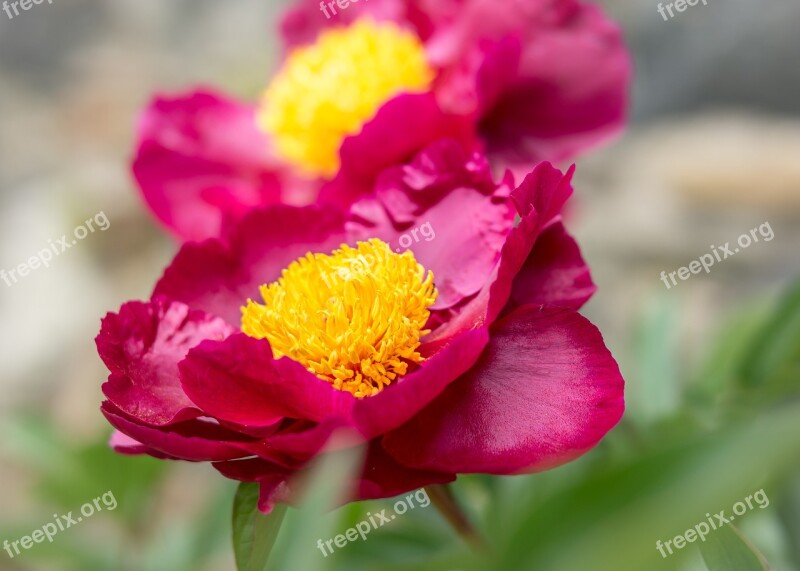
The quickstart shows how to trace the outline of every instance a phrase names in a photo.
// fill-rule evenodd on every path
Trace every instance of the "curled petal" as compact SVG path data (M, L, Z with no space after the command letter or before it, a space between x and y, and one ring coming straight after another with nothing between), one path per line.
M292 177L271 153L268 140L257 126L254 106L243 104L208 90L202 90L174 97L161 96L154 99L145 110L139 122L138 145L133 163L133 172L146 201L158 219L182 240L199 240L219 235L225 223L237 220L251 209L275 202L305 203L313 199L314 191L309 183Z
M526 306L516 310L493 326L491 342L478 363L465 375L450 385L436 401L406 424L384 437L384 447L396 460L407 466L444 472L508 474L543 470L570 461L592 448L620 419L624 410L623 381L619 369L596 328L583 317L571 310Z
M206 423L196 419L161 428L152 427L133 422L108 403L104 403L101 409L103 414L113 427L147 448L141 452L155 451L171 458L192 461L219 461L243 457L249 455L241 448L236 446L242 439L216 425ZM131 444L120 444L127 449L131 449ZM231 437L238 440L231 441Z
M350 393L334 389L332 385L312 374L297 362L287 358L275 359L268 341L249 337L238 332L222 342L205 342L194 349L180 365L181 377L184 391L196 405L213 417L241 425L258 427L269 426L283 418L298 419L319 422L332 417L350 418L355 399Z
M178 364L193 346L207 339L223 339L234 331L222 320L199 311L190 310L186 305L161 299L150 302L130 302L122 306L118 314L108 314L96 339L99 354L112 373L101 389L109 401L126 414L144 424L162 426L182 421L202 415L182 390L178 374Z

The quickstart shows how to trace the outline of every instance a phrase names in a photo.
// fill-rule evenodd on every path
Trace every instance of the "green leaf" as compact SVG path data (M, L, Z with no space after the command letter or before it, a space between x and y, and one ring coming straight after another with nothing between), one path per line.
M3 422L0 431L9 436L3 443L3 448L35 469L36 488L40 499L52 505L54 509L69 511L110 491L118 503L114 510L103 509L104 517L114 517L122 520L133 529L146 520L152 501L153 491L166 476L167 466L165 462L147 457L134 457L118 454L109 448L107 435L103 434L93 441L82 443L72 443L56 430L51 421L39 415L18 415Z
M316 571L331 568L339 551L333 554L324 555L318 546L318 541L325 540L345 532L347 526L341 519L348 511L336 509L350 493L350 488L364 461L365 448L355 447L320 455L311 466L307 479L302 486L302 500L296 509L292 509L280 537L279 546L276 550L273 570L293 570L298 569Z
M535 496L522 507L528 515L512 528L495 529L491 537L503 559L492 568L511 569L546 569L550 571L571 571L577 569L613 569L617 571L637 571L681 564L689 550L679 550L665 562L656 547L656 541L669 539L691 528L707 514L730 509L732 505L761 487L766 488L797 469L800 456L800 441L795 436L800 430L800 403L792 403L736 427L728 427L714 434L691 439L684 444L636 455L629 461L594 473L584 482L544 497ZM559 468L549 473L530 477L534 483L542 476L555 478L565 469ZM742 462L743 458L758 459L752 462Z
M652 421L670 414L677 410L681 403L681 391L678 377L677 362L679 334L678 321L679 311L673 296L662 295L649 302L634 334L633 343L635 350L635 367L637 382L629 385L626 389L626 398L631 404L628 410L628 419L640 422Z
M728 524L708 536L705 543L700 543L701 553L709 571L769 571L770 568L763 556L758 551L734 526Z
M259 485L251 483L241 483L234 498L233 513L233 539L235 558L238 571L264 571L286 514L286 505L276 505L270 514L265 515L258 510Z
M763 387L770 385L771 390L792 391L797 390L795 381L800 370L800 279L791 286L772 316L744 358L741 374L746 385L753 387Z

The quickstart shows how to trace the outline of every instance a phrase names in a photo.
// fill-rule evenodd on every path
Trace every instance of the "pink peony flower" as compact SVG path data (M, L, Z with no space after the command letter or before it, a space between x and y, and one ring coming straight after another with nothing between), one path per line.
M313 42L326 28L348 26L366 17L381 22L393 22L413 31L424 44L427 58L437 74L431 87L444 111L470 116L491 158L502 159L502 165L529 167L540 160L557 161L568 158L616 133L624 125L631 72L630 58L618 27L606 18L599 7L574 0L393 0L354 3L331 18L320 17L320 6L318 0L298 0L284 18L282 29L290 49Z
M442 138L457 138L465 148L486 152L496 173L507 167L525 173L539 160L561 161L615 134L624 124L631 64L619 31L596 7L573 0L512 0L501 5L495 0L387 0L354 4L328 20L321 14L318 0L298 0L281 25L287 45L286 57L258 104L242 103L207 90L154 100L142 116L133 171L144 196L157 218L184 241L222 236L224 225L235 222L252 209L275 203L306 205L318 200L344 208L372 191L378 175L389 166L403 164L428 145Z
M205 89L175 97L160 96L155 98L141 116L138 128L138 140L133 172L145 200L157 219L178 236L187 240L197 240L220 235L225 223L235 221L254 208L273 203L307 204L317 195L317 187L293 174L289 166L279 159L271 149L269 139L257 126L255 119L256 106L239 102L209 90Z
M147 301L132 301L105 318L96 343L109 372L102 411L118 432L110 442L118 452L211 463L226 477L261 484L260 510L292 499L292 484L337 431L345 431L368 451L352 499L389 497L429 484L451 482L460 473L514 474L548 469L578 457L595 446L623 414L623 379L598 330L577 311L596 290L578 248L561 223L560 212L572 192L570 176L542 162L516 187L510 174L495 183L487 159L448 139L429 146L408 164L389 168L378 177L377 189L345 209L277 204L250 211L221 238L184 244Z

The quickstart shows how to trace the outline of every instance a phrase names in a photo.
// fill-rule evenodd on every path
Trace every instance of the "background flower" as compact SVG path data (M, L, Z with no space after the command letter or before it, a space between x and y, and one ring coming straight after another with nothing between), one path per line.
M487 148L497 173L507 166L519 167L521 175L539 160L561 160L575 155L619 130L624 122L630 73L630 61L618 30L596 7L572 1L515 1L498 11L492 2L473 1L451 6L390 0L378 7L365 3L331 21L320 17L318 2L307 2L288 12L283 25L288 47L282 67L270 80L258 108L206 91L155 99L142 116L133 171L145 198L159 220L184 240L217 236L224 221L235 220L250 209L270 203L307 204L317 196L344 208L371 189L379 172L394 164L402 164L429 144L443 137L456 137L469 148ZM402 69L389 62L404 62Z

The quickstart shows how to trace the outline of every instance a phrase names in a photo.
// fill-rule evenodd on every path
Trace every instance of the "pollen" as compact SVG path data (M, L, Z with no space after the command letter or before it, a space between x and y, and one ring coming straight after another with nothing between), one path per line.
M249 299L242 309L242 331L249 336L269 341L276 359L285 356L300 363L312 373L332 384L336 389L349 392L359 399L375 395L424 359L419 352L420 338L430 332L424 328L430 315L429 308L437 297L433 274L421 266L409 250L397 255L384 241L373 239L351 247L344 244L330 255L308 253L288 266L277 281L260 287L263 304Z
M417 93L427 91L435 75L427 61L423 45L415 34L392 23L377 23L369 19L361 19L348 27L336 27L321 33L315 44L297 49L289 55L283 67L264 93L258 119L263 130L269 134L279 154L308 175L331 177L339 168L339 150L344 138L359 132L365 122L373 118L383 104L400 93Z

